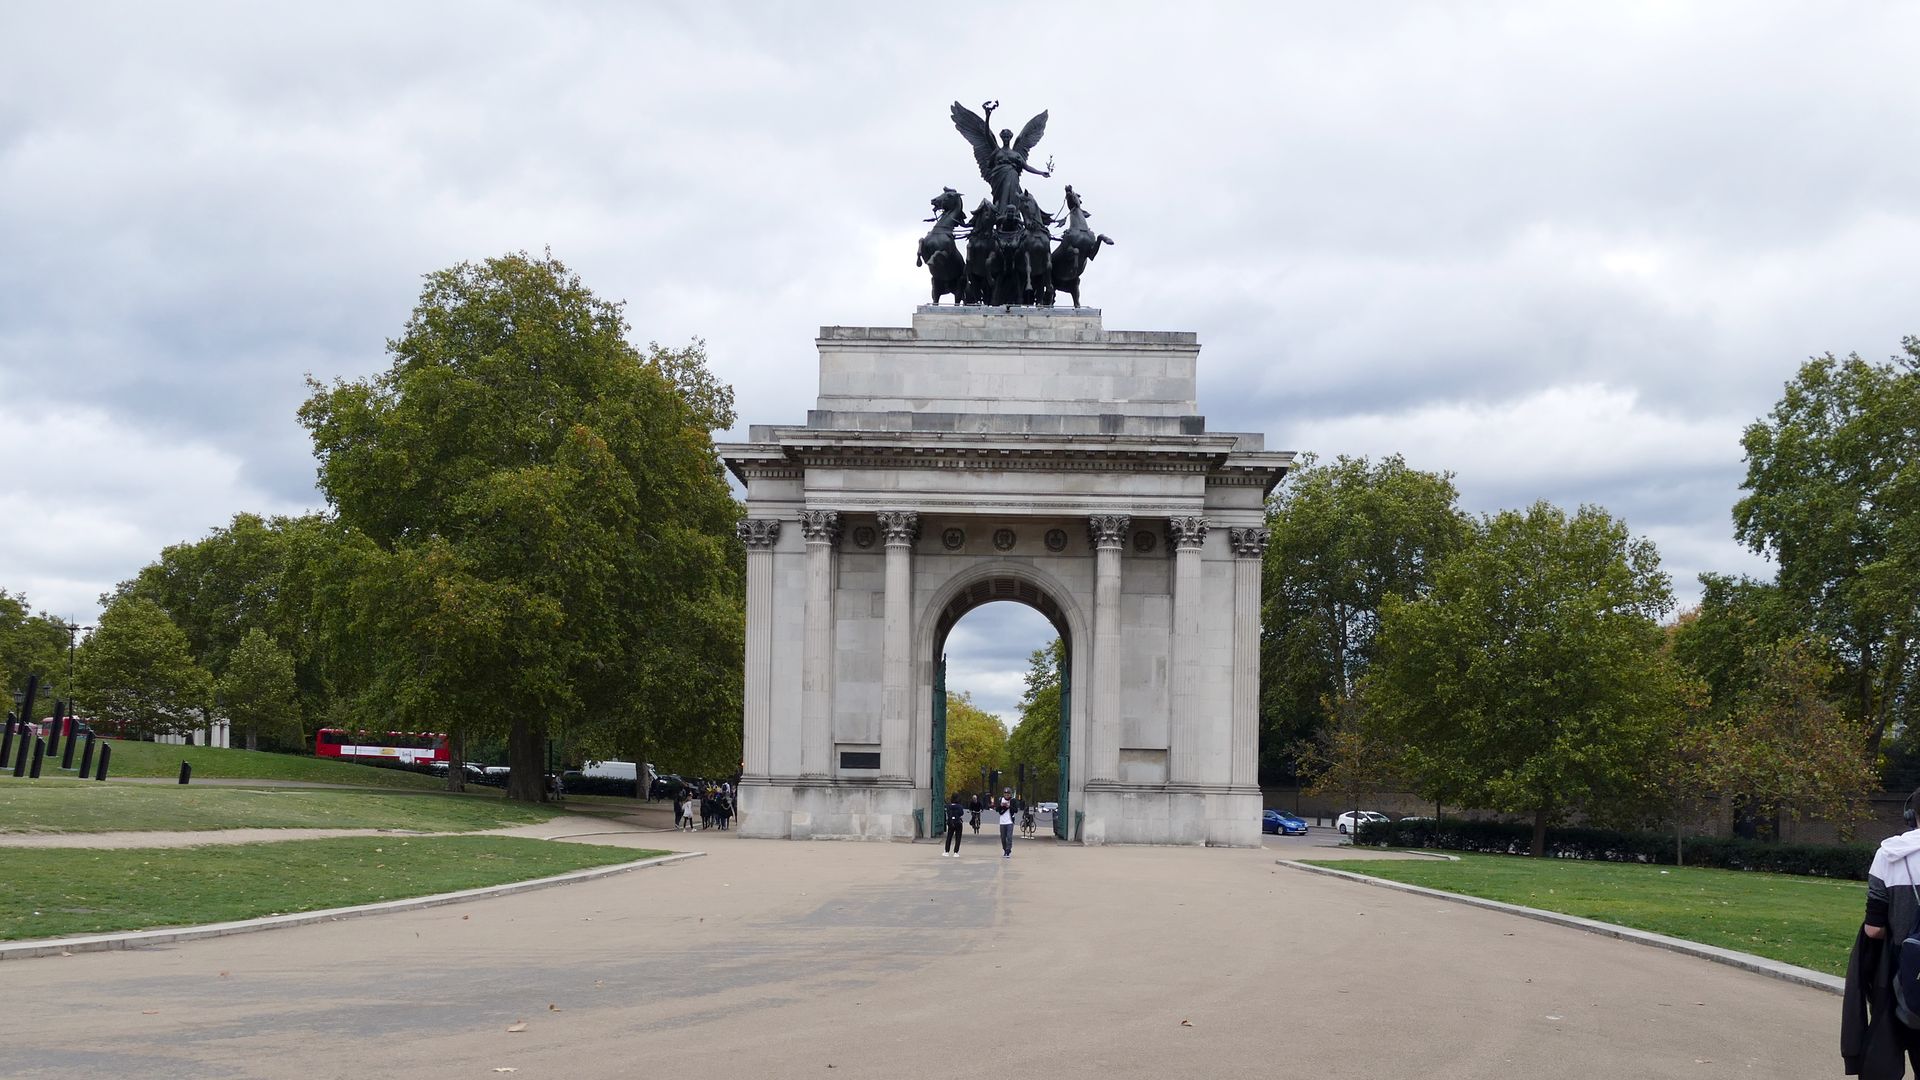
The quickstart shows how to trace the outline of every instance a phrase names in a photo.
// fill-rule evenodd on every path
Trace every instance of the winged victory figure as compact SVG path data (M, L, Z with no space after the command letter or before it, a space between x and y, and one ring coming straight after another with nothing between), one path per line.
M983 179L990 185L995 203L1000 206L1018 205L1023 175L1029 173L1044 177L1052 175L1050 171L1028 165L1027 156L1044 135L1049 113L1043 111L1026 123L1016 140L1011 129L1001 130L999 143L995 142L990 123L991 114L998 102L983 103L985 118L956 101L952 104L951 113L955 127L971 145Z

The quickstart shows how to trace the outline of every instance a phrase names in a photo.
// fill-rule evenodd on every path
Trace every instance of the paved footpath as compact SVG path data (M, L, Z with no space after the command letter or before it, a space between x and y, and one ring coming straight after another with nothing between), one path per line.
M1022 840L1007 861L983 838L953 861L931 845L765 842L708 833L651 836L657 846L709 851L709 857L553 890L396 915L140 950L8 963L0 1019L0 1077L418 1077L625 1078L685 1073L759 1077L1090 1077L1511 1078L1839 1076L1837 998L1703 961L1484 910L1314 876L1274 865L1281 851L1085 848Z

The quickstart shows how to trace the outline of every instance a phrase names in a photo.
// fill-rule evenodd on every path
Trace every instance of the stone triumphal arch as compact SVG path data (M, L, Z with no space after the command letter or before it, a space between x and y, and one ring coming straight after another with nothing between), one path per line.
M910 838L933 815L941 644L954 623L972 607L1001 599L1026 603L1044 614L1068 643L1061 818L1068 838L1090 843L1258 844L1261 805L1256 776L1260 575L1265 542L1263 500L1289 469L1293 454L1265 451L1260 434L1208 432L1196 404L1197 341L1192 333L1106 331L1098 310L922 306L908 328L824 327L818 340L819 396L804 425L751 427L750 441L720 447L728 466L747 488L748 609L741 828L746 835L798 838Z

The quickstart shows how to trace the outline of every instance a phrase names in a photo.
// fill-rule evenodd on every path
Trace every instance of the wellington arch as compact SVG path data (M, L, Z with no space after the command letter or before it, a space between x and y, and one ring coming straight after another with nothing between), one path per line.
M1098 309L923 305L907 327L824 327L818 339L819 395L803 424L752 426L748 442L721 445L723 460L745 486L748 595L740 830L755 837L913 839L935 819L941 649L951 625L978 604L1009 599L1039 609L1068 643L1059 833L1079 843L1258 845L1261 801L1257 778L1260 583L1266 496L1288 471L1294 454L1265 450L1262 435L1208 431L1197 405L1198 341L1193 333L1106 330Z

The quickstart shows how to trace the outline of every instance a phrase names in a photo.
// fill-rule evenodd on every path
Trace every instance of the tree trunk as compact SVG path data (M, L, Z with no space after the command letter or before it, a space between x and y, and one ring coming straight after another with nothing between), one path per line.
M245 748L249 751L257 751L258 734L257 729L253 726L249 726L245 732Z
M1684 866L1684 831L1683 818L1680 812L1676 811L1675 831L1676 847L1675 851L1676 855L1675 862L1676 867Z
M452 793L463 793L465 788L464 779L464 737L462 732L456 731L449 735L448 750L447 790Z
M1549 807L1543 804L1536 809L1535 813L1532 837L1531 856L1537 858L1544 857L1546 850L1546 838Z
M508 763L510 771L506 796L511 800L537 803L547 801L547 791L544 755L544 725L537 725L529 718L517 715L511 725L508 741Z

